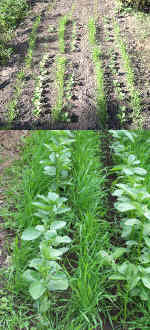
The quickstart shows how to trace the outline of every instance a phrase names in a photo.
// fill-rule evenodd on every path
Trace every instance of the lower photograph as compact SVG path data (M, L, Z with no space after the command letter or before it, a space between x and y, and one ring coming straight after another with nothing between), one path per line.
M0 132L0 329L5 330L106 330L150 330L150 130L33 130L6 130Z

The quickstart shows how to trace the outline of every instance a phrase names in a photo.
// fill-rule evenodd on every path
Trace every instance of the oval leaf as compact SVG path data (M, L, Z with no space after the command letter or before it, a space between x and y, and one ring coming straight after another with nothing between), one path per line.
M33 270L29 270L29 269L25 271L22 276L23 276L23 277L26 281L31 282L35 281L40 280L40 274Z
M49 248L49 254L50 258L56 258L62 255L67 251L68 251L68 248L64 248L66 247L58 249Z
M137 168L139 167L135 168L134 169L134 173L141 175L146 175L147 173L147 172L145 169L141 168Z
M121 212L124 212L135 209L137 208L132 204L128 202L120 203L121 202L117 202L114 204L117 210Z
M58 274L52 276L52 279L50 279L47 286L50 291L61 290L66 290L68 287L68 280L65 274L61 272L60 273L56 273Z
M56 221L52 223L50 227L51 230L57 230L63 228L66 224L66 222L64 221Z
M48 195L48 200L55 201L59 198L58 194L57 194L53 192L49 192Z
M33 299L35 299L35 300L41 297L46 290L46 288L43 283L39 282L40 281L37 281L33 282L30 286L29 291Z
M61 236L57 235L57 236L53 243L54 244L59 245L57 244L66 243L70 243L72 241L70 237L66 236Z
M27 228L23 233L21 239L24 240L33 240L41 236L41 232L40 231L35 229L36 228L29 227L31 228Z
M144 285L146 287L150 289L150 276L145 276L141 278Z
M129 219L125 222L125 226L126 225L132 226L136 224L136 225L141 223L140 222L138 219L136 219L132 218L134 219Z

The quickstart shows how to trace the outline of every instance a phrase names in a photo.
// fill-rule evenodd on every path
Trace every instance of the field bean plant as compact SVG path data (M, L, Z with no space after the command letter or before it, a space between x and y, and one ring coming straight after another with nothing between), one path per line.
M3 263L0 271L2 284L1 293L0 321L1 329L61 329L66 330L83 329L87 330L96 329L150 329L150 259L149 255L150 241L150 211L149 158L150 132L145 130L133 131L122 130L96 131L74 131L66 130L42 131L31 131L28 136L24 138L19 160L15 162L11 168L6 170L1 182L2 186L6 186L5 177L7 182L5 193L8 205L2 208L1 213L3 220L3 230L8 234L12 232L11 240L1 248L8 261Z

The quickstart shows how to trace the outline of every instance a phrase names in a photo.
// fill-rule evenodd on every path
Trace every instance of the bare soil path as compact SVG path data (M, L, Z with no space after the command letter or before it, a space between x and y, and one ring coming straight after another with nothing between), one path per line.
M96 42L101 51L102 68L104 73L104 87L107 117L105 128L112 129L137 129L139 120L133 107L131 96L131 87L127 73L122 52L117 41L115 29L115 22L120 30L120 36L125 44L131 67L134 74L133 84L140 96L140 115L142 119L142 128L150 128L150 59L149 55L150 41L150 16L149 7L145 8L145 12L140 16L140 11L124 11L117 0L103 0L95 2L91 0L74 1L66 0L58 0L54 2L37 0L31 2L31 10L25 19L17 28L12 39L8 42L8 46L13 48L14 52L6 65L0 64L0 129L81 129L85 130L103 128L101 124L101 109L98 110L97 105L96 93L97 85L95 68L92 59L92 49L88 37L88 26L89 18L94 16L94 11L96 7ZM72 11L72 14L65 27L64 36L65 50L63 55L66 59L66 64L64 74L63 102L61 112L61 117L56 122L52 122L52 110L58 100L58 93L56 81L56 56L60 54L58 32L60 19ZM36 85L36 79L40 74L40 63L44 54L48 54L44 67L45 71L42 80L42 90L40 98L40 111L37 117L34 112L35 108L33 101ZM40 14L40 22L38 26L34 49L33 50L31 68L25 68L25 59L29 46L29 35L31 34L34 22ZM7 105L13 100L19 87L20 91L12 113ZM24 69L24 77L17 88L17 74ZM70 78L70 97L68 98L67 89ZM72 48L72 40L74 40L74 48ZM69 119L66 122L65 115Z

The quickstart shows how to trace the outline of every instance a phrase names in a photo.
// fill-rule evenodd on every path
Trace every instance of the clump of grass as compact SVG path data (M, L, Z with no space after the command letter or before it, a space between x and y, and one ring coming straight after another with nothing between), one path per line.
M33 25L32 31L29 38L29 46L28 50L27 55L25 58L25 62L26 68L30 68L32 60L33 49L34 49L37 36L37 30L40 23L41 18L39 17L41 16L37 16L37 17Z
M89 21L88 25L89 33L89 39L92 46L92 57L95 67L96 78L97 84L97 110L99 118L99 120L101 128L104 128L107 124L107 115L106 102L104 90L104 79L103 74L102 63L100 59L101 52L99 48L96 44L95 35L96 31L95 22L93 18L90 18Z

